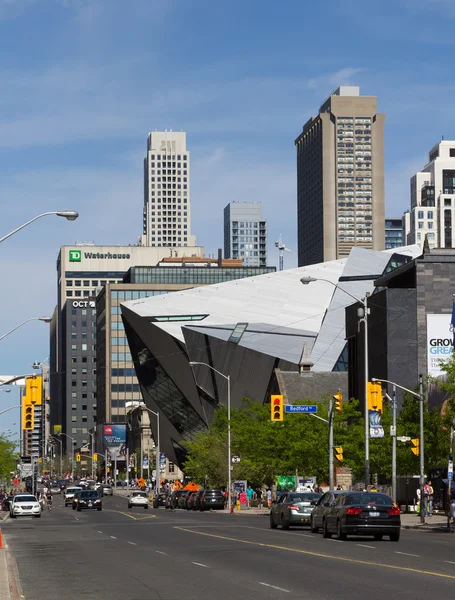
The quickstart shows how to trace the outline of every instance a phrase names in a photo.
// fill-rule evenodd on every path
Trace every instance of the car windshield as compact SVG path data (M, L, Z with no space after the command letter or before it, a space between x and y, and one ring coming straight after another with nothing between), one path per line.
M81 491L81 488L79 487L71 487L66 489L67 493L74 493L78 491Z
M135 492L131 495L134 497L147 497L147 494L144 492Z
M95 491L83 491L79 493L80 498L98 498L99 496L97 492Z
M389 497L384 494L376 493L362 493L358 494L348 495L346 499L345 505L355 505L353 504L364 506L371 504L372 505L380 505L391 506L393 505L392 501Z
M310 502L319 499L321 495L317 493L301 493L297 494L291 494L289 499L293 502Z
M35 496L29 496L16 496L14 500L16 502L37 502Z

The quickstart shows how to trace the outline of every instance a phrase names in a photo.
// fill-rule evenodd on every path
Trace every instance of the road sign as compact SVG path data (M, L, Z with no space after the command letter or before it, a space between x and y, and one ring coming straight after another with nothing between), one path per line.
M233 463L240 463L240 456L235 455L231 457L232 464Z
M390 436L392 436L392 437L396 435L396 427L394 426L390 426Z
M24 464L31 464L31 457L29 456L21 456L21 462Z
M301 405L297 406L289 405L285 405L285 412L288 413L316 413L317 411L317 405Z
M397 440L401 442L407 442L411 440L411 437L405 436L399 436L401 437L397 437Z

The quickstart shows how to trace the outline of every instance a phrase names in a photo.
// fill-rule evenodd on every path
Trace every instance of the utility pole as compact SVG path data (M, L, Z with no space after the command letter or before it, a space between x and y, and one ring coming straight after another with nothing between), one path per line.
M450 430L449 458L448 463L448 474L447 497L447 526L450 530L451 512L451 500L452 492L453 470L453 443L454 431L453 422L452 422Z
M421 523L425 523L425 514L424 491L424 405L423 382L423 376L421 373L419 376L420 410L420 519Z
M391 402L392 408L392 425L391 429L392 445L392 498L395 503L397 497L396 482L396 447L397 439L396 422L397 414L396 391L396 384L393 385L392 398L385 392L385 397Z
M333 418L334 414L333 407L333 399L331 395L329 402L329 481L330 489L333 490L334 488L334 467L333 444Z

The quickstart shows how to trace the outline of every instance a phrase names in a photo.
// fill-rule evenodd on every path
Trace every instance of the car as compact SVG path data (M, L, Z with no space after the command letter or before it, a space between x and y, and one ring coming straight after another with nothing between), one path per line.
M41 507L37 499L34 495L28 494L16 494L10 503L10 517L15 518L19 516L32 516L36 518L41 518Z
M189 491L185 491L185 493L179 496L178 503L178 508L185 509L187 508L187 502L189 498L193 492Z
M99 486L98 490L101 495L106 496L108 495L113 496L113 489L110 485L106 484L101 484L101 486Z
M168 494L164 493L160 493L154 497L153 502L153 508L159 508L160 506L164 506L166 505L166 501L168 497Z
M85 491L82 489L79 490L74 493L74 495L72 501L72 509L75 510L77 509L77 505L79 496L82 491Z
M62 492L61 488L56 484L52 484L50 488L50 491L52 495L54 495L61 494Z
M390 497L385 494L374 492L347 492L340 493L334 504L325 512L323 523L323 538L331 538L334 533L338 540L345 540L348 535L372 535L376 541L381 541L384 535L388 535L391 541L398 542L400 538L401 522L400 510Z
M275 529L280 525L282 529L288 530L290 526L295 526L310 525L311 513L315 505L321 496L321 494L314 492L287 492L282 494L277 502L273 504L270 513L270 528Z
M193 491L195 492L191 492L187 500L186 505L187 510L194 510L194 502L196 497L198 493L197 491Z
M329 490L323 494L314 507L311 514L310 527L312 533L318 533L321 528L322 530L324 515L328 508L333 505L337 498L342 492L342 490Z
M80 512L84 509L95 509L101 512L102 508L102 502L101 497L97 491L93 490L81 490L76 493L72 503L76 502L76 510Z
M186 495L187 492L184 490L175 490L177 491L173 491L170 497L169 503L169 507L170 509L174 509L179 508L179 500L181 496Z
M212 509L220 510L224 509L225 504L223 491L218 489L211 490L204 490L204 491L200 498L199 505L200 505L199 509L201 512Z
M128 508L130 509L134 506L142 507L147 510L149 506L148 494L142 491L133 491L128 498Z
M66 488L65 493L64 499L65 501L65 507L72 503L75 493L82 490L83 489L79 486L70 486Z
M193 510L200 510L200 504L202 496L203 496L204 490L199 490L196 494L193 501Z
M63 492L66 488L68 484L68 481L66 480L58 480L57 484Z

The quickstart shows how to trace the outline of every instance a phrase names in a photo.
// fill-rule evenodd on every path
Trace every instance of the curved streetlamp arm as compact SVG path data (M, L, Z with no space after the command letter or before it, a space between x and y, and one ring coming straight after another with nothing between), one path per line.
M0 410L0 415L13 409L20 408L21 406L21 404L19 404L7 408L1 411Z
M34 317L27 319L12 329L1 336L0 337L0 341L21 327L25 324L31 321L38 320L47 320L47 317Z
M357 302L362 302L362 300L358 298L337 284L330 280L324 278L302 277L301 280L300 280L302 284L306 285L313 282L317 281L321 281L329 283L335 288L338 289L348 295L352 298Z
M192 367L196 365L200 365L208 367L208 368L217 373L221 376L227 380L229 379L229 376L227 376L213 367L207 363L201 362L189 362L189 365Z
M1 238L0 239L0 243L4 241L30 224L35 221L42 217L50 215L56 214L56 212L46 212L39 215L38 215L22 225L17 228Z

